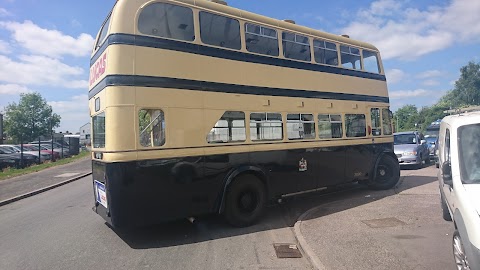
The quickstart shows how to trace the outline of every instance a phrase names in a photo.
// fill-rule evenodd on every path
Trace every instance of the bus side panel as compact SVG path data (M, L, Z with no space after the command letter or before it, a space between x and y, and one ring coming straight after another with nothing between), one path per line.
M305 191L321 187L328 187L356 180L368 179L379 153L393 149L390 144L325 147L290 150L267 151L213 155L201 157L188 157L114 163L93 162L93 179L105 183L109 209L105 209L101 204L96 203L96 211L113 227L143 226L188 217L194 217L218 211L228 176L237 168L244 166L254 166L265 172L269 200L276 199L282 195Z
M345 177L347 182L358 180L368 180L375 164L377 157L382 153L386 151L392 152L392 144L374 144L372 145L359 145L351 146L347 147L346 154L346 162Z

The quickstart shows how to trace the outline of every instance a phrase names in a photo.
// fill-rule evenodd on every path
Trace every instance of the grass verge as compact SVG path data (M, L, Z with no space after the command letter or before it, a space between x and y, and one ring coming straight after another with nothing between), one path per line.
M86 157L90 155L90 151L81 151L78 155L58 160L55 162L51 162L49 161L38 165L34 165L22 169L10 168L6 168L0 171L0 180L3 180L18 176L27 174L40 171L49 168L70 163L75 161Z

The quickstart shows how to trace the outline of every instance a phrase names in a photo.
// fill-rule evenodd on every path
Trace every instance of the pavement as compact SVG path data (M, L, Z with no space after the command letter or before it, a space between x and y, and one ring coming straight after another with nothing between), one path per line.
M435 167L431 166L420 170L402 170L402 178L394 190L380 191L359 190L355 195L340 199L314 207L301 216L295 225L294 230L304 252L316 269L455 269L451 245L453 228L453 223L444 221L442 216L438 186Z
M89 173L91 173L91 159L87 157L74 162L49 168L41 171L3 180L0 181L0 205L4 204L1 202L9 202L14 198L27 194L35 195L39 191L43 191L63 183L69 180L76 179Z

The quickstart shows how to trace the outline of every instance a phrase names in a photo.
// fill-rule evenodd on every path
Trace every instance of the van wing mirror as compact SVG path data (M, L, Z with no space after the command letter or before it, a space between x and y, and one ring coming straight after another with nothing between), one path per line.
M442 164L442 177L445 185L446 184L450 186L453 186L452 174L451 167L451 163L447 161Z

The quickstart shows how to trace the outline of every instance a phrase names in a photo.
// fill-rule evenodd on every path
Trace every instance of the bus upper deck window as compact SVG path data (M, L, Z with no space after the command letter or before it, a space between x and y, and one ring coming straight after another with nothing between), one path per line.
M227 48L239 50L241 48L240 27L239 21L234 19L206 12L200 12L200 34L202 42L206 44Z
M138 20L138 29L143 34L188 41L193 41L195 38L193 16L193 11L189 8L163 3L153 3L144 8L141 13Z
M363 62L365 71L370 72L376 73L380 73L380 66L378 61L378 57L376 52L365 50L363 50Z
M338 60L337 47L335 43L315 39L313 42L314 50L314 55L315 61L316 63L332 65L337 66L338 64Z
M101 46L107 37L107 35L109 28L110 22L110 18L109 16L103 25L101 29L99 37L97 41L95 49Z
M266 55L277 56L279 55L279 48L277 32L276 30L258 25L250 24L245 24L246 48L249 52L252 52Z
M341 62L343 67L360 70L361 69L362 69L361 65L361 61L360 52L358 48L356 48L348 46L342 46L344 45L340 46L341 56Z
M309 39L308 37L295 34L286 32L282 32L283 46L283 51L285 58L293 59L297 60L306 61L311 61L311 56Z

